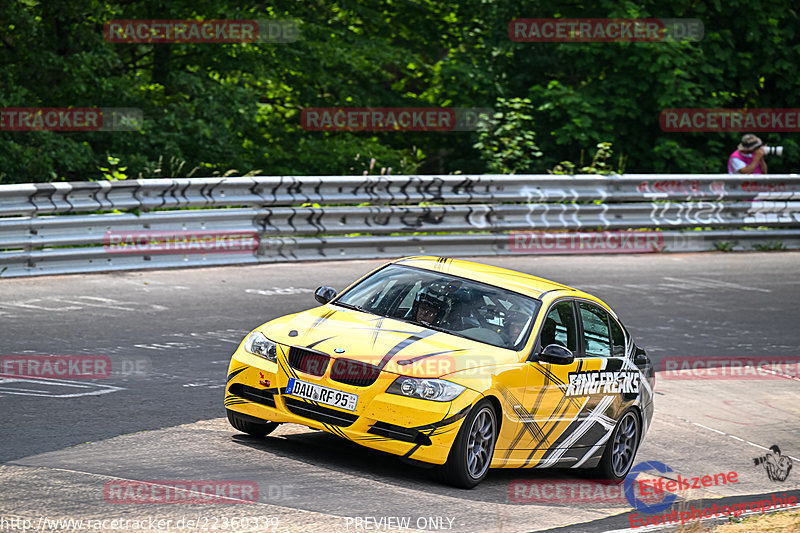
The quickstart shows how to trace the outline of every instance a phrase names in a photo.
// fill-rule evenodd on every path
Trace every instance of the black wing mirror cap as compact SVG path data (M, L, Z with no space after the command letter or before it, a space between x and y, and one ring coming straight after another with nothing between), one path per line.
M561 364L565 365L570 364L574 361L574 354L569 349L557 344L550 344L544 348L538 357L540 361L557 364Z
M647 355L645 350L634 345L634 364L638 366L647 366L651 365L651 361Z
M332 300L337 296L337 292L333 287L322 286L317 288L314 295L316 301L322 304L326 304Z

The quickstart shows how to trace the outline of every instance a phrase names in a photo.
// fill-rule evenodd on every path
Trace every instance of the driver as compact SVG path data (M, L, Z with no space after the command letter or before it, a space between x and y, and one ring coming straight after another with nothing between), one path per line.
M507 338L509 339L509 344L514 345L516 344L521 334L527 323L527 317L523 313L516 311L509 311L505 319L505 325Z
M433 287L429 286L422 289L417 293L416 300L416 311L415 320L420 323L427 325L433 325L439 322L446 316L452 305L452 301L443 292L436 291Z
M439 309L427 301L421 301L418 307L416 321L426 325L432 325L437 320L439 313Z

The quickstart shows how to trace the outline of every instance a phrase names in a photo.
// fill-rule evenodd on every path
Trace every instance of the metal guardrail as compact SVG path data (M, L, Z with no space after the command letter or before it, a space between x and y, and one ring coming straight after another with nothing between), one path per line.
M0 185L0 216L89 212L133 209L150 210L195 207L232 206L282 206L315 203L330 205L358 205L364 203L395 205L434 202L440 203L594 201L691 200L703 198L724 198L728 200L751 200L759 193L784 193L781 198L797 198L800 191L800 177L793 175L772 175L757 179L724 175L629 175L616 176L491 175L471 176L392 176L342 177L334 176L157 179L88 182Z
M487 255L513 253L568 253L620 251L699 251L713 249L800 248L800 176L660 175L565 176L543 175L355 176L203 178L0 185L0 277L137 269L286 261L390 257L426 253L438 255ZM113 249L108 237L127 233L224 232L254 233L259 241L255 249L207 252L179 247L155 252L150 248ZM658 230L657 247L610 250L592 246L588 238L598 235L614 243L615 232L624 230ZM514 232L532 232L525 241ZM579 232L571 241L563 232Z

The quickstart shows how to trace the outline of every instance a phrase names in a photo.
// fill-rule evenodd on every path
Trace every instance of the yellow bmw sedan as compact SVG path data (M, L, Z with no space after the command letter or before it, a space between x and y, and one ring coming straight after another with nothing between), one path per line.
M225 399L228 419L236 430L263 437L282 423L294 423L325 431L365 446L436 466L444 482L469 489L482 481L490 468L550 467L592 469L598 477L618 482L626 477L653 415L654 368L644 350L637 346L614 312L599 299L577 289L520 272L450 258L412 257L393 261L364 276L338 295L332 287L320 287L314 295L320 306L265 323L247 335L233 355L228 372Z

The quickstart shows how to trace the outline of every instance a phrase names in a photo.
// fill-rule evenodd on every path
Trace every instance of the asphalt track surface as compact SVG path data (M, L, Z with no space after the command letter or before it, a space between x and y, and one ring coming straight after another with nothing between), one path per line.
M0 380L0 532L21 530L19 520L29 520L39 531L49 530L41 519L172 520L165 529L152 522L139 530L198 531L269 530L284 531L535 531L561 527L563 531L605 531L629 527L632 507L627 502L559 500L547 503L515 501L514 492L519 480L575 480L572 471L496 470L472 492L439 485L432 472L301 426L285 425L263 440L239 434L224 420L223 389L229 357L248 330L275 317L316 306L312 293L319 284L342 288L384 261L352 261L66 276L0 281L0 355L97 355L111 358L111 376L97 380ZM477 257L473 260L529 272L592 292L608 302L657 365L663 357L765 356L785 359L800 356L800 252L728 254L653 254L630 256ZM655 420L636 461L662 461L674 470L665 479L737 471L738 483L680 495L688 501L739 501L755 495L783 494L800 496L800 381L788 378L775 380L657 380ZM107 502L102 491L108 482L123 480L246 480L258 485L258 503L186 504L124 504ZM796 466L784 482L771 481L752 460L775 443Z

